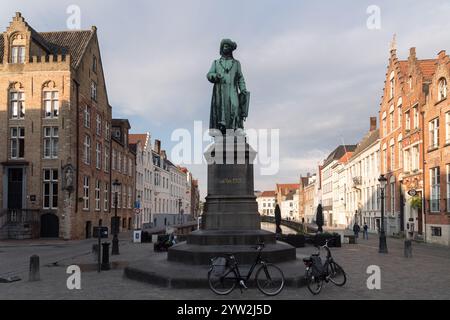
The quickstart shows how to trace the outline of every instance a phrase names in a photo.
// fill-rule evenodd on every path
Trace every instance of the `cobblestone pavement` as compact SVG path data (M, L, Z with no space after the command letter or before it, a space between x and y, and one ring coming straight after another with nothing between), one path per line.
M121 255L111 257L111 261L116 263L117 269L96 273L95 268L95 259L90 250L95 240L72 241L68 242L62 241L0 242L0 277L7 275L18 275L23 280L12 283L0 283L0 299L167 299L200 300L209 299L274 299L263 295L256 289L251 289L241 294L239 290L226 297L217 296L207 289L194 289L178 290L159 287L123 278L123 267L129 262L143 259L142 257L166 253L153 253L153 244L134 244L130 242L129 235L122 235L120 250ZM370 241L360 239L357 245L346 244L341 248L332 248L332 252L337 262L343 266L348 275L348 282L343 288L335 287L332 283L325 284L320 295L312 296L306 287L297 289L287 288L275 299L317 300L324 299L450 299L450 248L423 244L413 243L413 258L403 258L403 240L388 238L389 255L378 254L378 239L372 235ZM82 290L67 290L66 281L69 276L66 272L67 265L78 264L83 270L81 278ZM28 282L28 265L29 257L34 254L40 255L41 265L41 282ZM381 290L369 290L366 283L369 276L366 272L369 265L378 265L381 269ZM297 248L299 254L309 254L318 250L312 247Z

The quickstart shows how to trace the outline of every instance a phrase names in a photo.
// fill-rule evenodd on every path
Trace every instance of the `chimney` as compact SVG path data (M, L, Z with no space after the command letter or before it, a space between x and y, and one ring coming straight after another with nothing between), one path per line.
M157 154L161 154L161 141L156 139L155 141L154 150Z
M441 59L445 58L446 54L446 51L445 50L441 50L438 54L438 58Z
M375 131L377 128L377 118L375 117L371 117L370 120L370 132Z
M167 159L166 152L165 150L161 150L161 155L163 159Z

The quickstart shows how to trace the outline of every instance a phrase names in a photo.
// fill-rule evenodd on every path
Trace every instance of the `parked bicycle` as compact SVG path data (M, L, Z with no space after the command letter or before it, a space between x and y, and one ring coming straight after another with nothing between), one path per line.
M255 279L257 287L263 294L270 296L278 295L284 289L285 280L283 272L275 265L267 262L262 259L262 251L264 248L264 243L260 243L255 248L257 251L257 256L246 276L241 276L239 266L234 254L226 254L226 257L216 257L211 260L211 267L208 273L208 280L210 289L218 295L229 295L235 288L238 284L242 293L244 289L248 289L246 284L259 264L259 268L257 269Z
M319 251L317 254L313 254L308 258L304 258L303 260L306 266L305 278L308 288L311 293L315 295L319 294L323 286L324 280L327 284L330 280L334 284L338 286L344 286L347 279L346 274L342 267L335 262L331 254L331 252L328 246L328 241L327 239L324 246L318 246ZM320 251L321 247L325 249L327 253L325 262L323 265L320 256Z

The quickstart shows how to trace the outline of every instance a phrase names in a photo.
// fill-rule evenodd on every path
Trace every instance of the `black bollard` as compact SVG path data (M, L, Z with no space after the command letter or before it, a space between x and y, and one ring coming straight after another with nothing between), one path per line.
M30 281L40 281L40 267L39 256L35 255L34 255L30 257L29 280Z
M102 253L102 257L101 270L110 270L111 268L109 260L109 249L110 243L102 243L102 248L103 252Z
M407 258L412 258L412 241L410 240L405 240L404 245L404 256Z

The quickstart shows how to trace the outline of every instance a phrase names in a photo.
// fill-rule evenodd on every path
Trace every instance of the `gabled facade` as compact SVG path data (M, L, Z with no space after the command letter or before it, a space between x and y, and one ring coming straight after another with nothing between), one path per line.
M110 146L111 107L109 106L96 29L81 31L37 32L27 23L18 12L0 39L0 170L2 177L0 188L0 216L19 217L28 221L29 230L23 230L22 237L59 237L67 239L77 239L91 237L93 228L102 220L108 227L110 188L110 174L109 170Z

